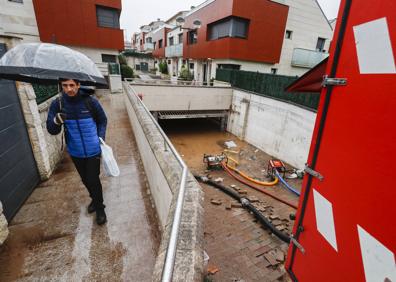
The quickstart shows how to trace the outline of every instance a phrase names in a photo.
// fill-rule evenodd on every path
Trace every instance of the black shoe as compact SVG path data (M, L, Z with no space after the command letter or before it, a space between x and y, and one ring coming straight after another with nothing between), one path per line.
M101 209L96 211L96 222L98 225L102 225L106 223L107 221L107 219L104 209Z
M90 214L96 211L94 204L94 203L92 200L90 204L89 204L87 209L89 214Z

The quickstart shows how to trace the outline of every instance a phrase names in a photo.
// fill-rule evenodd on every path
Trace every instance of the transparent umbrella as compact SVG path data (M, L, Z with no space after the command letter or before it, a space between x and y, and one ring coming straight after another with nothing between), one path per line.
M83 85L108 85L103 76L93 61L83 54L64 46L45 43L26 43L18 45L6 52L0 60L0 78L27 82L32 83L49 83L58 82L61 78L75 79L79 80Z

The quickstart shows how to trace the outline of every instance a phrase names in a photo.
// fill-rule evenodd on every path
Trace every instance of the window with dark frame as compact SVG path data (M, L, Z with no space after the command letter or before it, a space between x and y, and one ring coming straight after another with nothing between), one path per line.
M228 17L226 18L208 25L208 40L215 40L228 37L239 38L246 39L248 35L249 20L237 17Z
M194 69L194 63L190 63L189 66L190 69Z
M271 68L271 74L277 74L277 70L278 72L277 68Z
M178 35L178 43L181 44L183 43L183 33L182 33Z
M169 46L173 46L174 44L174 37L170 37L169 40Z
M325 38L321 38L319 37L317 41L316 50L316 51L323 52L324 50L324 48L326 40Z
M102 60L102 62L107 63L115 63L117 62L116 55L105 54L101 54Z
M8 0L9 2L22 3L23 3L23 0Z
M158 47L159 49L163 48L163 41L161 38L158 42Z
M171 64L171 60L168 60L168 64L170 65Z
M193 31L189 31L188 34L188 44L191 45L196 44L197 42L197 30L191 30Z
M220 69L225 69L236 70L240 70L241 66L242 65L234 64L218 64L217 68L218 67Z
M292 35L293 31L289 30L286 30L286 34L285 35L286 39L292 39Z
M97 4L96 8L97 18L97 23L99 27L103 27L119 29L120 25L119 21L120 11L116 9L107 7L99 6Z

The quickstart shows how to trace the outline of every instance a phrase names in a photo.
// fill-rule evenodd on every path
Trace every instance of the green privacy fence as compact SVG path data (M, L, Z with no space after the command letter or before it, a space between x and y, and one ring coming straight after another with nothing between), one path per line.
M317 110L320 96L316 93L291 93L285 92L285 88L297 79L297 77L284 76L254 72L236 70L224 69L217 69L216 74L216 80L228 82L234 87L245 90L255 92L256 95L273 97L286 102L291 102L309 108L313 110Z
M58 85L56 84L48 85L36 84L32 84L34 90L36 95L36 100L37 104L40 104L44 102L50 98L54 96L59 92L58 89Z

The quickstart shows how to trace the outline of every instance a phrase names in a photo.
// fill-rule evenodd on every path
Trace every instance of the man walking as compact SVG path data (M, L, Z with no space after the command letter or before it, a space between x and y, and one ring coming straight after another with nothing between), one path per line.
M99 177L101 152L99 137L105 139L107 120L105 113L98 100L88 95L81 90L79 81L70 79L61 80L62 89L62 93L61 97L53 101L50 107L46 123L48 132L54 136L60 133L63 125L64 127L67 150L70 155L77 170L92 200L88 207L88 213L92 213L96 211L96 221L99 226L107 222L107 218L104 209L102 187Z

